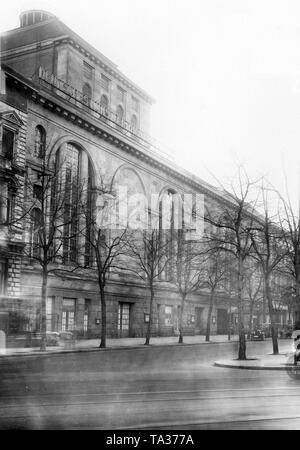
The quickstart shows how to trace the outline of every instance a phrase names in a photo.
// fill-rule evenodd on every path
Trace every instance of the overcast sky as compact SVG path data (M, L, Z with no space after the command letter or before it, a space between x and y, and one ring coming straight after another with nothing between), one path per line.
M55 14L66 24L118 65L123 72L155 98L157 102L152 111L152 134L164 143L165 148L182 165L207 181L216 184L212 173L225 183L235 174L237 163L243 163L251 177L266 175L280 190L284 190L284 171L288 179L290 194L296 204L299 192L300 116L300 1L296 0L109 0L9 0L2 9L0 20L0 30L5 31L19 26L19 12L28 9L45 9Z

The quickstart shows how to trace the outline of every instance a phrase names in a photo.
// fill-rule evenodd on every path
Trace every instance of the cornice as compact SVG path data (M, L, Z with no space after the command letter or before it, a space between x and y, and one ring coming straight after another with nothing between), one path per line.
M142 98L147 102L151 104L155 104L155 100L150 96L143 90L133 83L116 68L113 67L109 64L104 62L90 51L86 50L83 45L79 44L76 39L66 36L65 37L61 37L54 40L54 45L58 46L62 44L66 44L70 45L85 56L87 58L102 69L104 69L106 73L114 78L120 82L138 95Z
M196 179L194 175L187 173L170 161L158 154L155 154L153 150L145 144L135 142L131 139L115 129L113 130L103 122L103 123L80 110L80 112L70 104L63 101L52 95L41 90L40 86L29 80L24 80L17 73L10 74L10 69L6 69L6 73L14 79L14 83L20 86L31 100L36 103L68 121L102 139L114 146L148 164L154 168L160 170L166 175L172 177L194 189L200 193L208 195L210 198L227 205L234 206L230 201L220 194L212 190L207 186Z

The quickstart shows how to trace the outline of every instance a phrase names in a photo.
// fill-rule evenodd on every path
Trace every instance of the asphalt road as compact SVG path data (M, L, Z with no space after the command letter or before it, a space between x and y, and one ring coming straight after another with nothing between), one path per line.
M159 429L165 430L204 429L300 429L300 381L293 380L283 371L261 371L219 368L212 365L215 359L236 356L237 343L217 344L110 350L40 357L0 358L0 429L89 429L116 430L132 429L136 430ZM271 342L248 343L248 355L271 353ZM290 348L291 341L280 341L282 352Z

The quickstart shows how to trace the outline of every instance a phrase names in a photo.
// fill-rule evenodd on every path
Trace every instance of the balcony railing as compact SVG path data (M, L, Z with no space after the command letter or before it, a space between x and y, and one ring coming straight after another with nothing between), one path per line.
M127 137L136 141L140 144L155 152L160 154L167 159L171 159L171 156L160 148L155 140L151 136L137 128L125 120L119 117L116 112L96 101L86 96L81 92L43 68L40 66L38 73L38 81L41 86L62 99L63 99L80 109L86 112L101 121L122 133Z

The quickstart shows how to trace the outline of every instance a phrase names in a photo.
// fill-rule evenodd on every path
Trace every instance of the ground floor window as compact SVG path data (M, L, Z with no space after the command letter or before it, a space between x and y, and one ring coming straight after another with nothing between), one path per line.
M52 327L53 303L53 297L48 297L46 301L46 330L48 331L52 331Z
M62 331L73 331L75 327L75 319L76 303L76 299L63 298L62 313Z
M5 260L0 260L0 296L2 293L2 295L6 293L7 281L7 261Z
M88 330L88 315L86 312L84 315L84 321L83 326L84 332L87 332Z
M129 335L130 312L130 304L126 303L119 303L118 314L118 329L119 331Z
M89 321L90 303L90 301L89 299L85 299L85 306L83 320L83 331L86 333L88 331Z
M172 314L173 310L172 306L165 306L165 325L167 326L171 326L173 323L172 318Z

